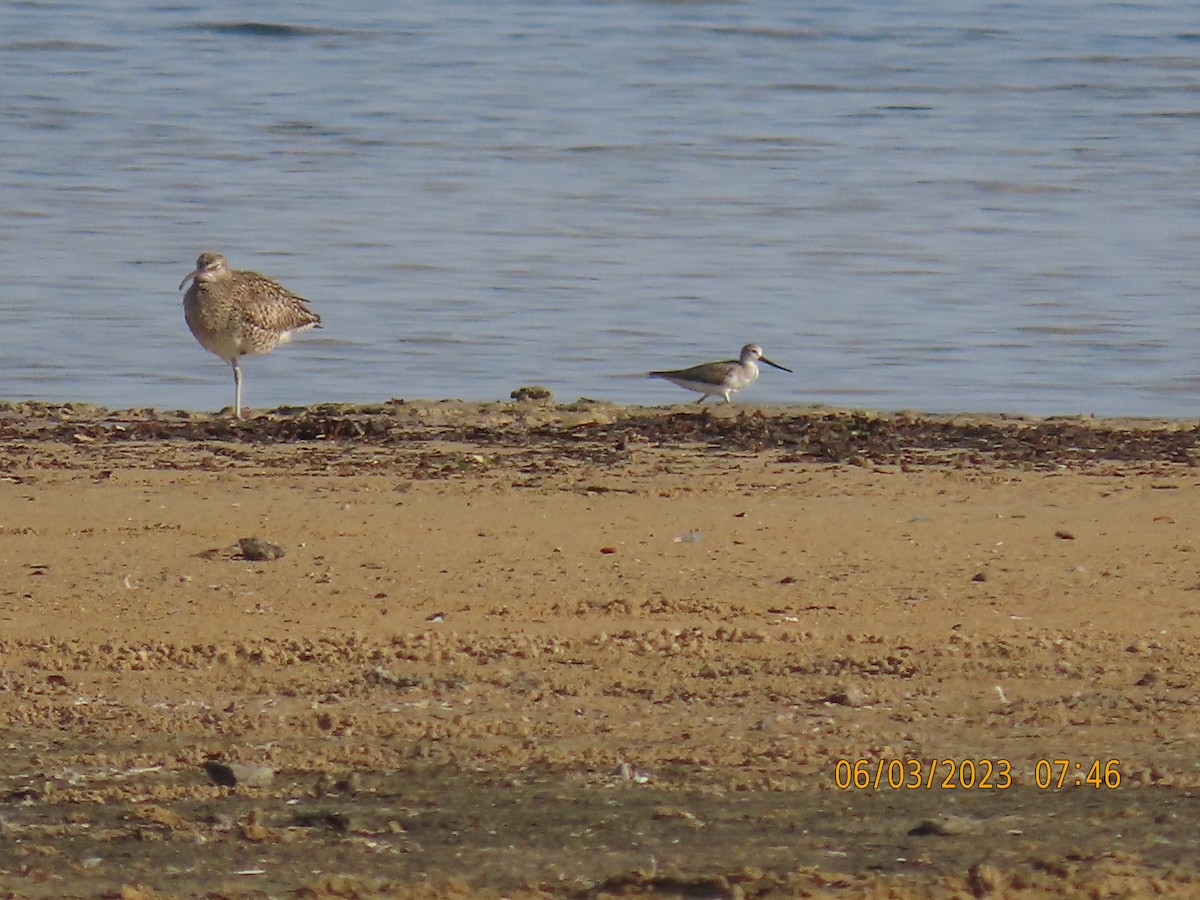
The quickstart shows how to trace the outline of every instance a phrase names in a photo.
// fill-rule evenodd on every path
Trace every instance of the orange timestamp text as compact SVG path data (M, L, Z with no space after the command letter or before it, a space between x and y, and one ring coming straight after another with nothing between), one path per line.
M1005 759L969 758L881 759L838 759L834 767L834 783L839 790L935 790L1005 790L1016 786L1011 760ZM1120 761L1115 759L1083 761L1047 758L1035 760L1033 767L1033 786L1041 790L1071 787L1090 787L1098 789L1115 789L1121 786Z

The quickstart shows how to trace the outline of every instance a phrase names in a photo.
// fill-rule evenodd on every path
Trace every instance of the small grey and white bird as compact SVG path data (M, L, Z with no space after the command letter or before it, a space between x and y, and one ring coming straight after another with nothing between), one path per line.
M232 365L235 383L235 417L242 418L242 377L239 361L242 356L267 353L290 340L293 334L321 326L321 318L309 309L307 300L289 291L274 281L254 272L229 269L225 256L206 251L198 257L195 269L184 278L179 288L193 281L183 300L186 323L202 347Z
M686 369L649 372L649 376L662 378L686 389L702 393L697 403L701 403L710 396L722 396L726 403L730 403L732 394L742 390L755 382L759 375L758 361L791 374L792 370L767 359L758 343L748 343L741 348L739 359L701 364Z

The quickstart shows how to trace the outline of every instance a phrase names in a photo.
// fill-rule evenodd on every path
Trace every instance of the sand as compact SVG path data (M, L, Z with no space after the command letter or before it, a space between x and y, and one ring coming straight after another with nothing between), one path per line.
M0 719L7 751L0 759L0 895L16 897L662 895L713 896L1072 896L1200 893L1196 816L1200 579L1197 423L869 413L830 409L678 408L393 402L373 407L284 408L237 423L219 415L31 404L0 404Z

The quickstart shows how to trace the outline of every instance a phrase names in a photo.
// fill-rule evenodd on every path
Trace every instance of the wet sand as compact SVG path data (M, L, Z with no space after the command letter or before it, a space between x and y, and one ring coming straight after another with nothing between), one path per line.
M671 408L398 401L378 406L275 410L237 424L222 416L34 404L0 404L0 713L8 753L0 757L0 895L22 897L522 895L854 896L1193 895L1200 892L1197 759L1200 581L1197 423L869 413L829 409Z

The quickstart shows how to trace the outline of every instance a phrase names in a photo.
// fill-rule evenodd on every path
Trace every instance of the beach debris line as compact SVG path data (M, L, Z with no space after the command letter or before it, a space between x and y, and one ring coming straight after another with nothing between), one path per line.
M200 765L211 781L218 786L233 787L240 785L258 787L266 786L272 782L277 772L273 767L236 762L227 764L213 759L207 759Z
M463 471L462 454L447 454L440 444L470 445L490 453L497 465L518 466L528 471L533 462L550 471L582 461L610 465L626 460L637 447L704 444L730 451L782 451L779 463L838 462L851 464L864 458L878 465L898 464L904 467L995 465L1061 469L1090 467L1103 462L1160 461L1200 467L1200 428L1160 422L1132 428L1118 420L1044 419L975 415L939 416L906 412L883 414L859 411L745 411L729 416L698 416L691 413L635 410L614 406L598 406L582 418L565 409L545 422L531 417L496 421L496 408L441 402L414 404L327 404L263 414L249 424L228 417L152 410L111 411L86 404L23 402L0 402L0 438L49 446L73 443L73 433L87 433L101 449L108 442L147 441L188 450L207 441L354 444L422 451L416 479L454 477ZM31 483L31 475L11 476L21 483Z

